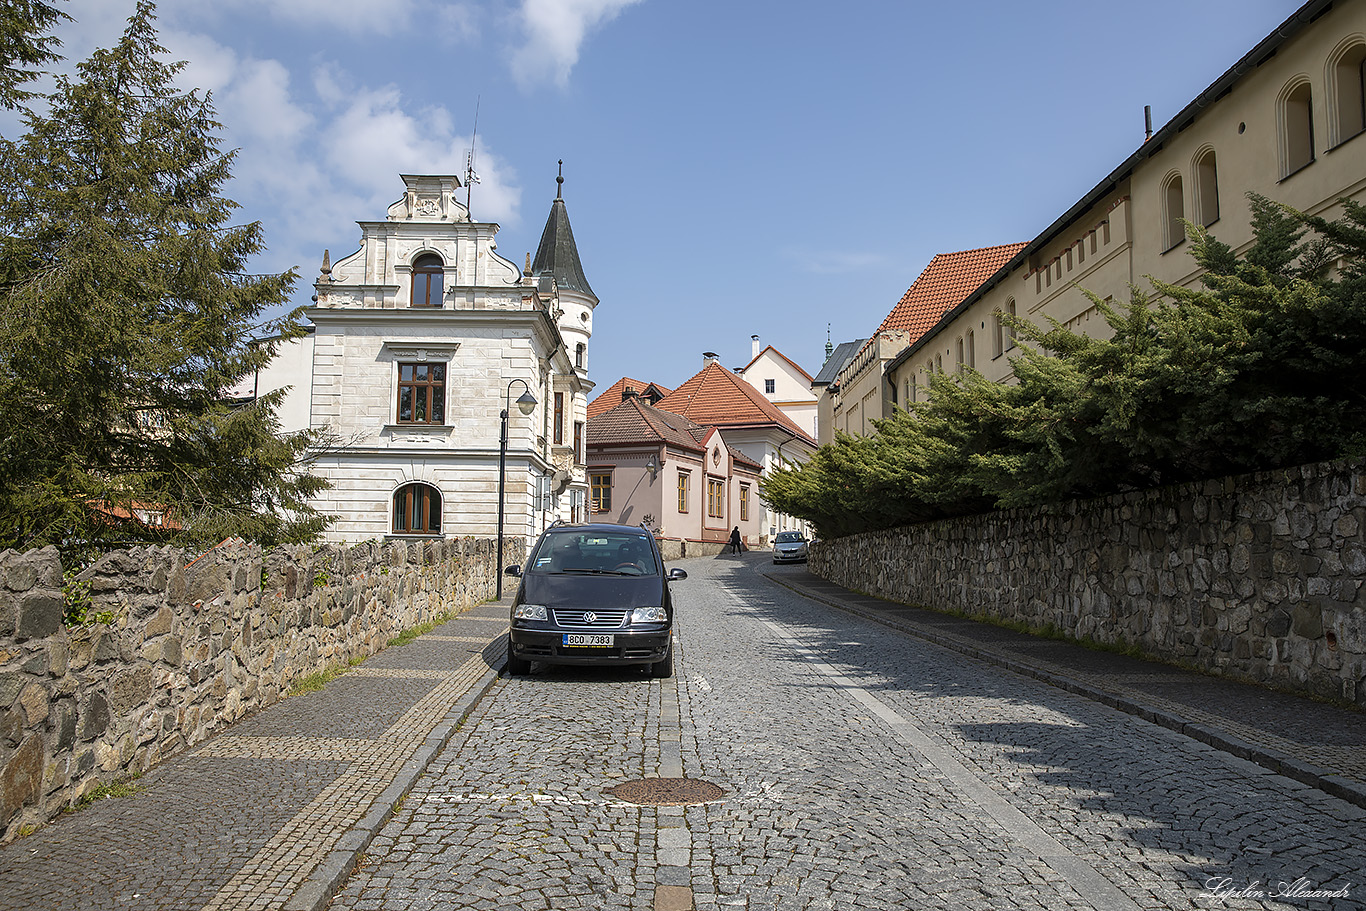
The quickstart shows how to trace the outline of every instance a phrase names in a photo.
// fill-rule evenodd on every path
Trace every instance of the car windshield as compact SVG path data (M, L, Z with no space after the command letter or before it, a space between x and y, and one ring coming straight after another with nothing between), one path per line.
M775 543L801 543L804 539L800 532L792 531L786 531L777 533Z
M629 532L573 530L546 534L529 562L529 571L537 573L562 573L640 575L658 575L651 544L643 533Z

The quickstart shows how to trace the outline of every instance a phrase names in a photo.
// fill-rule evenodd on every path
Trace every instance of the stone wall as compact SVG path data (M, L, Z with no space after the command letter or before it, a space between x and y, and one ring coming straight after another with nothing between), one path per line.
M903 603L1021 623L1103 643L1137 647L1152 657L1285 689L1366 704L1366 481L1366 463L1355 461L1312 465L1028 510L1010 510L819 542L811 551L810 571L846 587Z
M137 548L107 554L65 586L58 551L0 552L0 828L5 842L69 807L100 784L148 769L162 758L200 742L233 721L283 698L300 678L381 650L394 635L451 610L493 598L495 542L483 539L367 543L349 548L284 547L263 553L260 548L233 539L198 557L173 548ZM65 592L88 592L87 624L70 630L63 623ZM514 538L509 549L518 553L525 543Z
M726 546L726 542L705 542L680 538L659 538L658 542L663 560L667 563L680 559L707 556L714 556L720 553Z

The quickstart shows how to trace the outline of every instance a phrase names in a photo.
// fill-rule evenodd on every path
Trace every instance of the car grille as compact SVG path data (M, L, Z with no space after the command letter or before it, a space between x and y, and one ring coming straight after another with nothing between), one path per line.
M557 608L551 610L552 619L559 627L567 629L598 630L616 629L624 626L629 612L621 609L595 610ZM586 613L594 616L591 620L585 620Z

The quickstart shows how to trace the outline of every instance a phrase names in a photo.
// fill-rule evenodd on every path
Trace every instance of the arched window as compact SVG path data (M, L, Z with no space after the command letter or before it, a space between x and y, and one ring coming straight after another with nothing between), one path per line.
M575 365L576 369L586 369L586 345L583 343L578 343L575 352Z
M1197 207L1196 216L1201 226L1208 227L1219 219L1219 200L1217 182L1217 166L1215 153L1212 149L1207 151L1198 158L1195 169L1195 202Z
M398 534L439 534L441 527L441 495L433 486L420 483L413 483L402 486L393 495L393 533Z
M1185 231L1183 223L1184 215L1184 192L1182 178L1178 173L1169 176L1163 187L1163 196L1164 251L1172 249L1184 239Z
M1366 130L1366 43L1356 43L1341 54L1331 66L1330 75L1332 89L1331 96L1334 105L1331 120L1337 134L1329 138L1335 145L1341 144Z
M1016 343L1015 332L1014 327L1005 326L1005 348L1008 350L1014 348ZM1012 298L1007 301L1005 312L1009 317L1015 317L1017 312L1015 299Z
M1315 161L1312 110L1312 90L1308 81L1303 81L1292 88L1283 96L1280 121L1283 162L1283 177L1287 177Z
M411 305L440 307L442 303L443 283L443 264L441 258L433 254L424 254L414 262L412 272L412 286Z

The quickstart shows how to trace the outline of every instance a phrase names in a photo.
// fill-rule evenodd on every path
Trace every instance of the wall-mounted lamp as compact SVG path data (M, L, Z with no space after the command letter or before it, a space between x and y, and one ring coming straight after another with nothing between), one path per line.
M661 466L656 455L651 454L648 459L645 466L646 470L650 472L651 481L654 481Z

